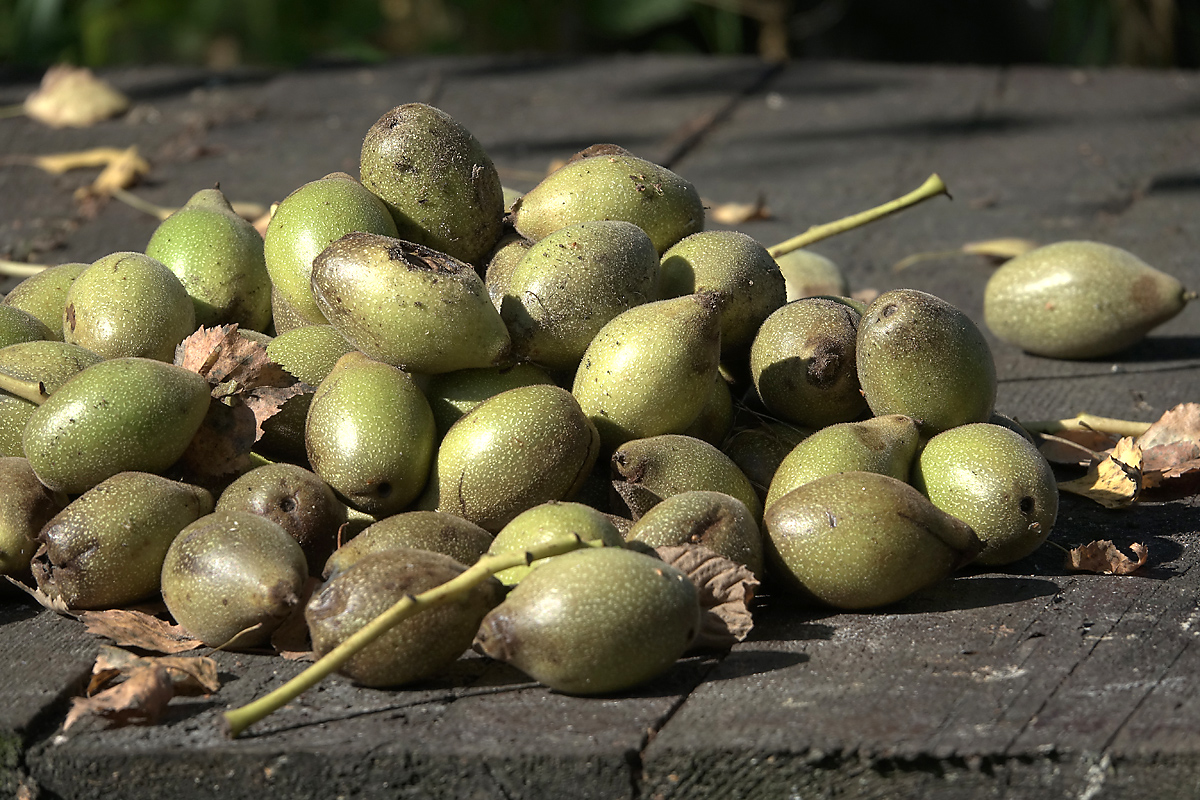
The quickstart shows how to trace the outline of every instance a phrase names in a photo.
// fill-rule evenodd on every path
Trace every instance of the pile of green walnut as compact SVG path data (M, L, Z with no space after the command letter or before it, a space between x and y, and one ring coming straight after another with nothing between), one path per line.
M309 575L325 580L304 609L315 652L327 653L399 600L444 585L486 554L523 552L566 535L604 544L509 568L396 625L341 665L342 672L368 686L396 686L437 675L472 645L560 691L585 694L624 690L666 671L690 646L702 619L697 590L684 574L653 555L653 547L697 543L747 568L796 603L862 610L891 604L973 562L996 566L1024 558L1043 543L1056 520L1058 489L1045 459L1015 423L994 413L996 374L988 344L967 315L937 297L914 290L889 291L867 305L845 297L846 283L832 264L804 251L772 253L745 233L703 230L704 209L694 187L678 175L609 144L586 149L509 206L493 164L470 132L436 108L412 103L386 113L363 140L360 180L339 172L303 185L279 204L263 240L217 190L202 190L157 229L143 252L50 268L16 287L0 307L0 567L71 609L106 609L160 596L183 629L210 646L260 647L299 604ZM1183 287L1125 252L1092 243L1059 243L1001 271L988 293L987 324L1027 349L1090 357L1128 344L1184 305ZM182 341L198 328L234 324L303 385L251 435L252 452L228 476L197 478L186 454L198 432L229 426L231 379L218 385L172 362ZM1130 294L1120 316L1087 313L1092 274Z

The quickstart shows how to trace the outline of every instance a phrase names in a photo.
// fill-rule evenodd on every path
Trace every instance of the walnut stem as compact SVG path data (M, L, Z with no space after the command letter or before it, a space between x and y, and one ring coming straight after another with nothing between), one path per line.
M1086 413L1081 413L1072 418L1053 420L1042 420L1018 423L1031 433L1052 434L1065 431L1091 431L1123 437L1139 437L1151 427L1151 423L1125 420L1103 417Z
M24 380L8 374L0 373L0 390L39 405L49 398L49 393L46 392L44 382Z
M222 717L228 736L237 738L247 727L264 718L312 687L339 668L354 655L396 624L424 610L449 601L461 595L499 571L582 548L604 546L602 541L584 541L577 534L557 538L524 551L485 556L458 576L421 594L404 597L299 674L278 688L246 705L224 712Z
M776 258L837 234L856 228L939 195L950 197L947 187L938 175L934 173L919 188L903 196L871 209L828 223L811 227L806 232L768 248L770 255Z
M22 262L17 262L5 260L0 260L0 275L16 277L29 277L37 274L47 269L48 265L31 264Z

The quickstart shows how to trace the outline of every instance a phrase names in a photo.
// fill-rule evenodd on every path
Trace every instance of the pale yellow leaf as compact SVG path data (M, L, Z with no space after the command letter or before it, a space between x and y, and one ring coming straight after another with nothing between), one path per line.
M66 65L57 65L49 69L44 76L40 87L25 100L24 109L28 116L53 127L87 127L124 112L131 105L128 98L105 82L95 77L90 70Z
M1125 437L1118 442L1111 453L1103 460L1093 465L1084 477L1059 483L1059 489L1089 498L1108 508L1120 508L1132 504L1137 498L1142 486L1142 451L1131 437Z

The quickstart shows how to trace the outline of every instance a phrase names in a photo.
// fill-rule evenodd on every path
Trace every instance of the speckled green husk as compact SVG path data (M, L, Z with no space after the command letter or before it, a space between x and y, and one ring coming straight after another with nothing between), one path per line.
M454 600L427 609L396 624L349 659L339 671L359 683L371 687L399 686L442 674L469 647L482 619L504 597L500 583L491 577ZM371 554L331 579L310 601L305 613L317 657L327 653L405 596L414 596L438 586L460 575L465 568L447 555L421 550L397 548Z
M161 566L176 535L186 526L213 509L213 497L206 490L146 473L122 472L107 479L79 497L47 523L38 537L47 550L35 557L32 566L39 588L52 598L60 599L72 608L105 608L134 603L158 592Z
M724 441L732 428L734 419L734 403L729 384L719 373L712 383L708 399L697 416L681 433L707 442L719 447Z
M825 476L840 472L857 471L880 473L906 482L919 445L919 431L915 419L900 415L886 415L858 422L836 424L820 429L795 445L779 464L770 485L765 502L767 509L777 500L799 486Z
M766 407L777 418L803 426L817 428L858 419L867 407L860 390L856 360L856 339L860 315L847 305L825 298L807 298L790 303L773 312L759 328L750 351L750 368L756 391Z
M497 311L501 310L503 299L508 290L509 283L512 273L531 247L533 243L516 233L511 233L501 238L488 259L485 272L485 285L491 300Z
M825 256L804 249L797 249L775 259L785 280L787 303L807 297L823 295L844 296L849 294L850 288L847 280L837 264Z
M706 491L688 491L665 498L634 523L626 534L626 541L643 543L652 547L697 544L747 567L759 578L763 577L764 561L762 534L753 514L743 501L722 492Z
M1123 249L1092 241L1068 241L1042 246L1010 260L993 273L985 289L984 310L986 325L1001 339L1036 355L1068 359L1098 358L1121 351L1143 338L1147 332L1179 313L1186 303L1184 287L1177 279L1154 268Z
M914 464L911 483L939 508L971 525L985 545L976 561L986 565L1005 565L1029 555L1043 543L1055 524L1058 506L1057 484L1050 465L1033 444L1014 431L987 422L956 427L931 438Z
M574 370L592 339L606 323L625 310L657 298L659 263L657 253L648 236L634 224L615 220L592 220L567 226L534 243L508 277L506 292L500 303L501 316L512 336L514 354L554 370Z
M52 492L39 481L25 458L18 457L0 457L0 485L5 489L0 495L0 575L19 575L28 570L31 559L38 546L36 538L43 526L63 508L67 500L66 496Z
M141 253L118 252L98 260L76 278L68 290L62 328L65 341L93 351L105 358L126 357L144 357L169 362L173 360L176 347L196 329L194 305L180 279L162 263Z
M696 587L684 573L650 556L619 548L588 549L565 554L532 571L483 621L476 641L486 655L509 663L550 688L570 694L591 695L627 690L666 672L689 646L699 626L700 610Z
M256 331L263 331L271 321L271 282L265 265L263 238L250 223L235 212L222 192L216 188L197 191L183 207L163 221L154 232L145 249L147 255L157 259L174 272L194 302L196 325L209 327L232 323Z
M190 634L210 646L249 647L264 643L300 602L307 576L305 557L299 544L278 524L262 516L243 512L220 511L204 516L184 528L173 541L162 563L161 582L163 599L175 620Z
M504 391L523 386L554 383L552 379L541 367L527 362L520 362L511 366L482 368L462 370L431 376L424 390L436 420L439 433L443 435L459 419L484 401Z
M761 499L765 501L768 490L779 465L798 443L814 432L810 429L804 429L784 423L767 423L735 431L722 445L722 449L748 478Z
M217 502L215 510L246 512L265 517L280 525L299 543L305 554L310 574L319 574L326 560L337 546L341 526L347 522L347 510L328 485L314 473L297 465L285 463L275 463L257 467L242 475L225 488Z
M67 293L74 280L90 265L83 263L68 263L50 267L21 281L0 303L14 307L33 315L43 322L51 332L51 339L63 341L62 325Z
M600 540L610 547L620 547L623 543L623 537L608 516L589 506L580 503L551 501L531 508L518 515L497 533L488 550L489 555L525 551L535 546L566 535L575 535L586 542ZM558 556L540 560L536 564L512 567L497 573L495 577L507 586L516 585L531 571L553 560Z
M721 319L722 352L744 352L751 345L761 324L787 301L784 278L775 261L761 244L746 234L735 231L705 231L690 235L672 246L661 257L659 292L664 299L703 291L717 292L722 296Z
M660 255L684 237L704 229L704 208L699 196L692 184L668 169L631 155L597 155L572 162L552 173L517 202L513 213L516 230L529 239L538 240L569 224L598 219L621 220L635 224L646 232Z
M620 314L602 328L587 349L575 376L572 392L600 432L605 448L614 448L631 439L681 432L695 420L707 402L717 375L720 353L720 318L715 299L711 294L700 294L643 304Z
M22 441L26 424L38 406L34 403L8 394L0 390L0 456L17 457L24 457L24 451Z
M480 264L500 238L505 207L502 188L495 166L475 137L447 113L426 104L412 103L399 106L384 114L365 135L360 156L361 183L384 201L396 224L398 237L430 247L472 264Z
M442 440L429 490L421 505L465 517L491 532L497 532L522 511L547 501L569 499L581 486L595 462L599 451L599 435L571 394L554 385L536 385L507 390L483 402L453 425Z
M486 553L493 540L492 534L462 517L438 511L418 510L390 516L371 525L337 549L326 561L321 575L327 579L345 570L363 558L377 552L399 547L431 551L448 556L463 565L470 566Z
M312 286L317 304L330 323L355 346L373 358L415 372L431 374L496 365L506 358L511 344L508 331L491 302L481 279L470 265L420 245L398 239L366 233L350 233L330 245L313 261Z
M314 471L354 507L376 516L399 512L419 495L429 475L435 447L435 425L430 407L411 376L398 368L375 361L356 350L342 357L314 394L307 417L306 438L308 457Z
M0 349L0 373L26 381L43 383L46 394L53 394L72 377L83 370L103 360L100 356L79 346L51 340L38 340L14 344Z
M362 231L390 236L396 236L395 224L382 201L347 173L336 172L302 186L287 196L274 211L264 239L264 259L275 291L282 299L282 304L288 313L275 313L277 324L282 321L290 328L292 315L308 324L321 324L326 321L314 301L310 284L313 260L332 242L353 231Z
M764 518L770 573L788 589L808 599L841 609L856 610L888 605L941 580L976 556L983 545L967 524L939 510L914 488L892 477L866 472L841 472L802 485L769 506Z
M635 520L664 498L688 491L719 491L737 498L747 506L756 520L761 519L762 506L749 480L729 457L707 442L684 435L667 434L628 441L615 451L611 459L615 487L629 506Z
M53 331L37 317L14 306L0 304L0 348L6 347L18 343L56 338Z
M23 449L39 478L50 488L72 494L82 493L107 478L124 471L162 472L180 458L203 421L210 402L210 387L206 380L192 371L150 359L118 358L99 362L74 376L32 413L24 432Z
M327 377L337 360L355 348L331 326L327 325L303 325L280 334L267 345L267 356L304 383L315 388ZM307 392L288 399L276 414L264 421L262 438L256 446L264 452L297 462L306 460L305 425L312 394Z
M966 314L940 298L912 289L898 289L882 294L872 302L860 321L856 346L859 382L873 415L900 414L913 417L922 424L922 434L932 434L962 424L987 421L993 410L997 387L995 364L986 339Z

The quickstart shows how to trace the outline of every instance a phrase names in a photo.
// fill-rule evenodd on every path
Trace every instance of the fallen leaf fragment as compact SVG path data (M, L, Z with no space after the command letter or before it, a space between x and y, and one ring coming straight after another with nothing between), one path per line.
M157 664L167 670L177 696L190 696L211 694L220 688L217 663L212 659L204 656L182 656L174 655L150 657L141 656L118 647L103 646L93 666L93 677L88 693L92 694L91 687L99 684L102 676L114 676L131 673L135 669L151 664Z
M11 576L5 575L4 577L9 583L23 591L45 608L65 616L74 616L75 614L60 597L51 597L36 586L31 586L24 583Z
M1085 465L1103 460L1116 444L1119 438L1094 431L1060 431L1054 434L1041 433L1035 434L1040 439L1039 450L1051 463Z
M1040 246L1036 241L1014 237L1002 237L993 239L965 243L961 249L964 253L984 256L997 261L1005 261L1028 252Z
M1142 451L1130 436L1120 440L1109 455L1104 460L1092 465L1084 477L1059 483L1059 489L1089 498L1108 508L1120 508L1132 504L1137 498L1142 486Z
M84 718L96 716L101 717L114 727L135 724L151 725L156 723L175 693L171 678L166 668L153 662L132 670L126 680L91 697L77 697L72 699L71 707L63 724L63 731L68 730Z
M183 628L146 613L125 609L112 609L101 611L83 611L77 613L89 633L105 637L124 647L135 647L147 651L170 654L185 652L203 646L202 642L188 635Z
M1144 485L1148 488L1157 486L1164 482L1200 470L1200 403L1183 403L1167 411L1138 438L1137 442L1143 453L1143 467Z
M103 195L111 195L116 190L129 188L138 182L140 178L149 172L150 166L148 162L139 156L136 145L130 147L124 151L115 159L110 162L91 185L90 189L94 194Z
M288 398L314 390L298 380L268 356L265 345L241 336L236 324L209 328L202 327L182 342L176 350L174 364L203 376L212 387L212 397L219 402L210 404L208 415L184 456L185 464L204 475L221 475L242 468L253 444L263 436L263 423L277 412Z
M712 205L709 209L709 216L715 222L726 225L738 225L749 221L766 220L771 218L771 213L765 202L765 196L760 194L755 203L724 203Z
M127 149L107 147L86 150L43 155L32 157L30 163L39 168L52 174L62 174L71 170L104 167L119 159L126 153Z
M658 547L654 550L662 560L685 573L697 587L703 612L700 629L691 646L691 650L726 650L746 638L753 626L749 605L759 584L748 568L700 545L686 544L682 545Z
M1130 548L1137 558L1136 562L1123 553L1109 540L1098 540L1068 551L1064 565L1066 569L1100 574L1127 575L1134 573L1146 564L1148 557L1148 548L1142 543L1133 543Z
M38 89L24 101L24 110L28 116L53 127L87 127L124 112L130 105L129 99L106 82L96 77L89 69L73 67L69 65L56 65L47 70Z

